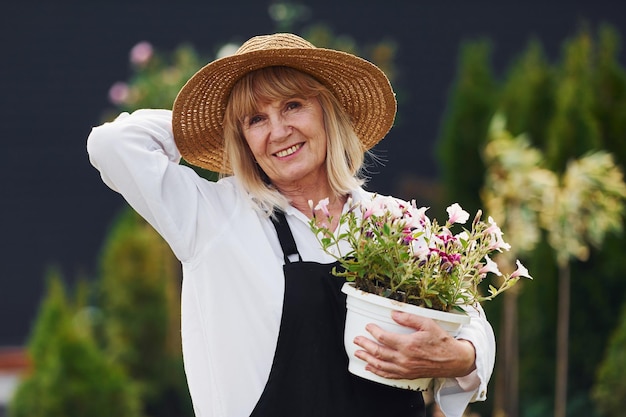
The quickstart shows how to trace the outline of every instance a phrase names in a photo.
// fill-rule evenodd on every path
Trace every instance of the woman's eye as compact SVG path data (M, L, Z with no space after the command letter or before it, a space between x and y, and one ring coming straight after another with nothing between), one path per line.
M291 110L296 109L302 106L302 105L300 102L296 101L291 101L286 104L286 109Z
M257 115L258 116L253 116L248 119L248 125L251 126L261 121L262 121L262 117Z

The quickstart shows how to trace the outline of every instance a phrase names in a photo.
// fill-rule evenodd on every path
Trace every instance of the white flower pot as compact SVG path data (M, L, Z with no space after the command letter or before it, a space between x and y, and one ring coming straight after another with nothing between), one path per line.
M354 353L361 348L352 342L356 336L365 336L371 338L365 327L368 323L374 323L385 330L397 333L408 334L416 330L398 324L391 318L391 312L396 310L431 318L453 337L457 335L463 324L469 323L470 318L467 314L440 311L407 304L355 289L354 284L346 282L341 289L347 296L346 304L347 310L344 338L344 342L349 361L349 369L351 373L369 380L400 388L421 391L428 389L432 382L432 378L424 378L411 380L405 379L390 379L381 377L365 369L366 362L356 357Z

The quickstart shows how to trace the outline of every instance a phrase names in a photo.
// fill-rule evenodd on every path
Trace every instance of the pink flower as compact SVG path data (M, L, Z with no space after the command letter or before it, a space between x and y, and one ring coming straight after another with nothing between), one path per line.
M511 274L510 278L525 277L530 278L528 279L533 279L530 275L528 269L523 266L519 260L516 261L517 267L517 269Z
M319 201L319 203L315 206L314 210L321 210L323 214L327 217L330 217L330 213L328 209L329 202L329 198L328 197L324 199Z
M131 49L130 54L130 61L133 65L140 66L144 66L151 58L153 54L153 47L149 42L143 41L138 43Z
M486 233L490 235L490 243L489 250L497 250L501 252L504 250L510 250L511 246L502 239L503 233L491 216L487 219L490 225L485 231Z
M444 246L448 244L448 243L452 241L456 241L456 238L448 228L444 227L442 227L441 232L435 236L443 243Z
M451 224L458 223L462 224L466 223L469 218L469 213L462 209L458 203L453 203L455 204L450 205L446 210L448 214L449 218L448 222Z
M422 230L430 226L430 219L426 215L427 207L416 208L414 202L413 205L407 208L404 217L406 223L406 227L413 229L417 229Z
M360 203L362 212L363 219L367 219L373 215L379 217L388 216L392 219L402 218L403 210L398 201L393 198L386 196L376 196L368 201L363 201Z
M362 214L362 219L365 220L369 218L373 215L374 211L374 208L372 204L363 204L362 202L361 206Z
M455 265L459 264L461 258L460 254L452 253L446 253L445 251L437 249L432 249L432 252L438 254L440 258L440 265L442 269L447 273L451 272Z
M130 92L129 88L127 84L123 82L115 82L110 88L108 93L109 99L114 105L118 105L126 103L129 97Z
M486 264L479 270L479 274L481 275L489 273L492 273L498 276L501 276L502 274L499 270L498 266L495 262L490 259L488 255L485 255Z

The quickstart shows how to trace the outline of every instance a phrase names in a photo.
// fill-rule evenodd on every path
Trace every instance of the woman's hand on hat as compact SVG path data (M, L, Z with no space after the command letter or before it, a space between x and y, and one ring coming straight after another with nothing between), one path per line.
M393 319L401 325L416 329L411 334L400 334L386 331L371 323L365 328L372 336L374 340L361 335L353 341L363 350L359 350L354 354L359 358L367 362L366 369L382 377L394 379L411 379L433 377L443 377L448 378L465 376L475 369L475 349L472 343L466 340L458 340L452 337L432 320L407 313L399 312L393 312Z

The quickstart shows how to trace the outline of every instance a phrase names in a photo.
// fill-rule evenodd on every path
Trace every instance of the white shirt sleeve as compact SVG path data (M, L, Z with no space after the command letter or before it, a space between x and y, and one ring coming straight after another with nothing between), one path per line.
M457 338L470 341L474 346L476 353L476 369L465 377L458 378L440 379L435 379L434 397L442 412L448 417L461 417L468 404L475 401L485 401L487 392L487 386L492 374L495 362L495 352L496 348L493 330L486 318L483 308L478 304L476 308L472 307L464 308L471 318L470 323L462 328Z
M174 143L171 125L171 110L138 110L131 114L123 113L112 122L93 128L87 140L87 149L91 164L100 171L103 181L112 189L122 194L129 204L157 230L170 245L177 257L181 260L189 258L194 250L197 226L198 198L198 177L193 170L179 164L181 156Z

